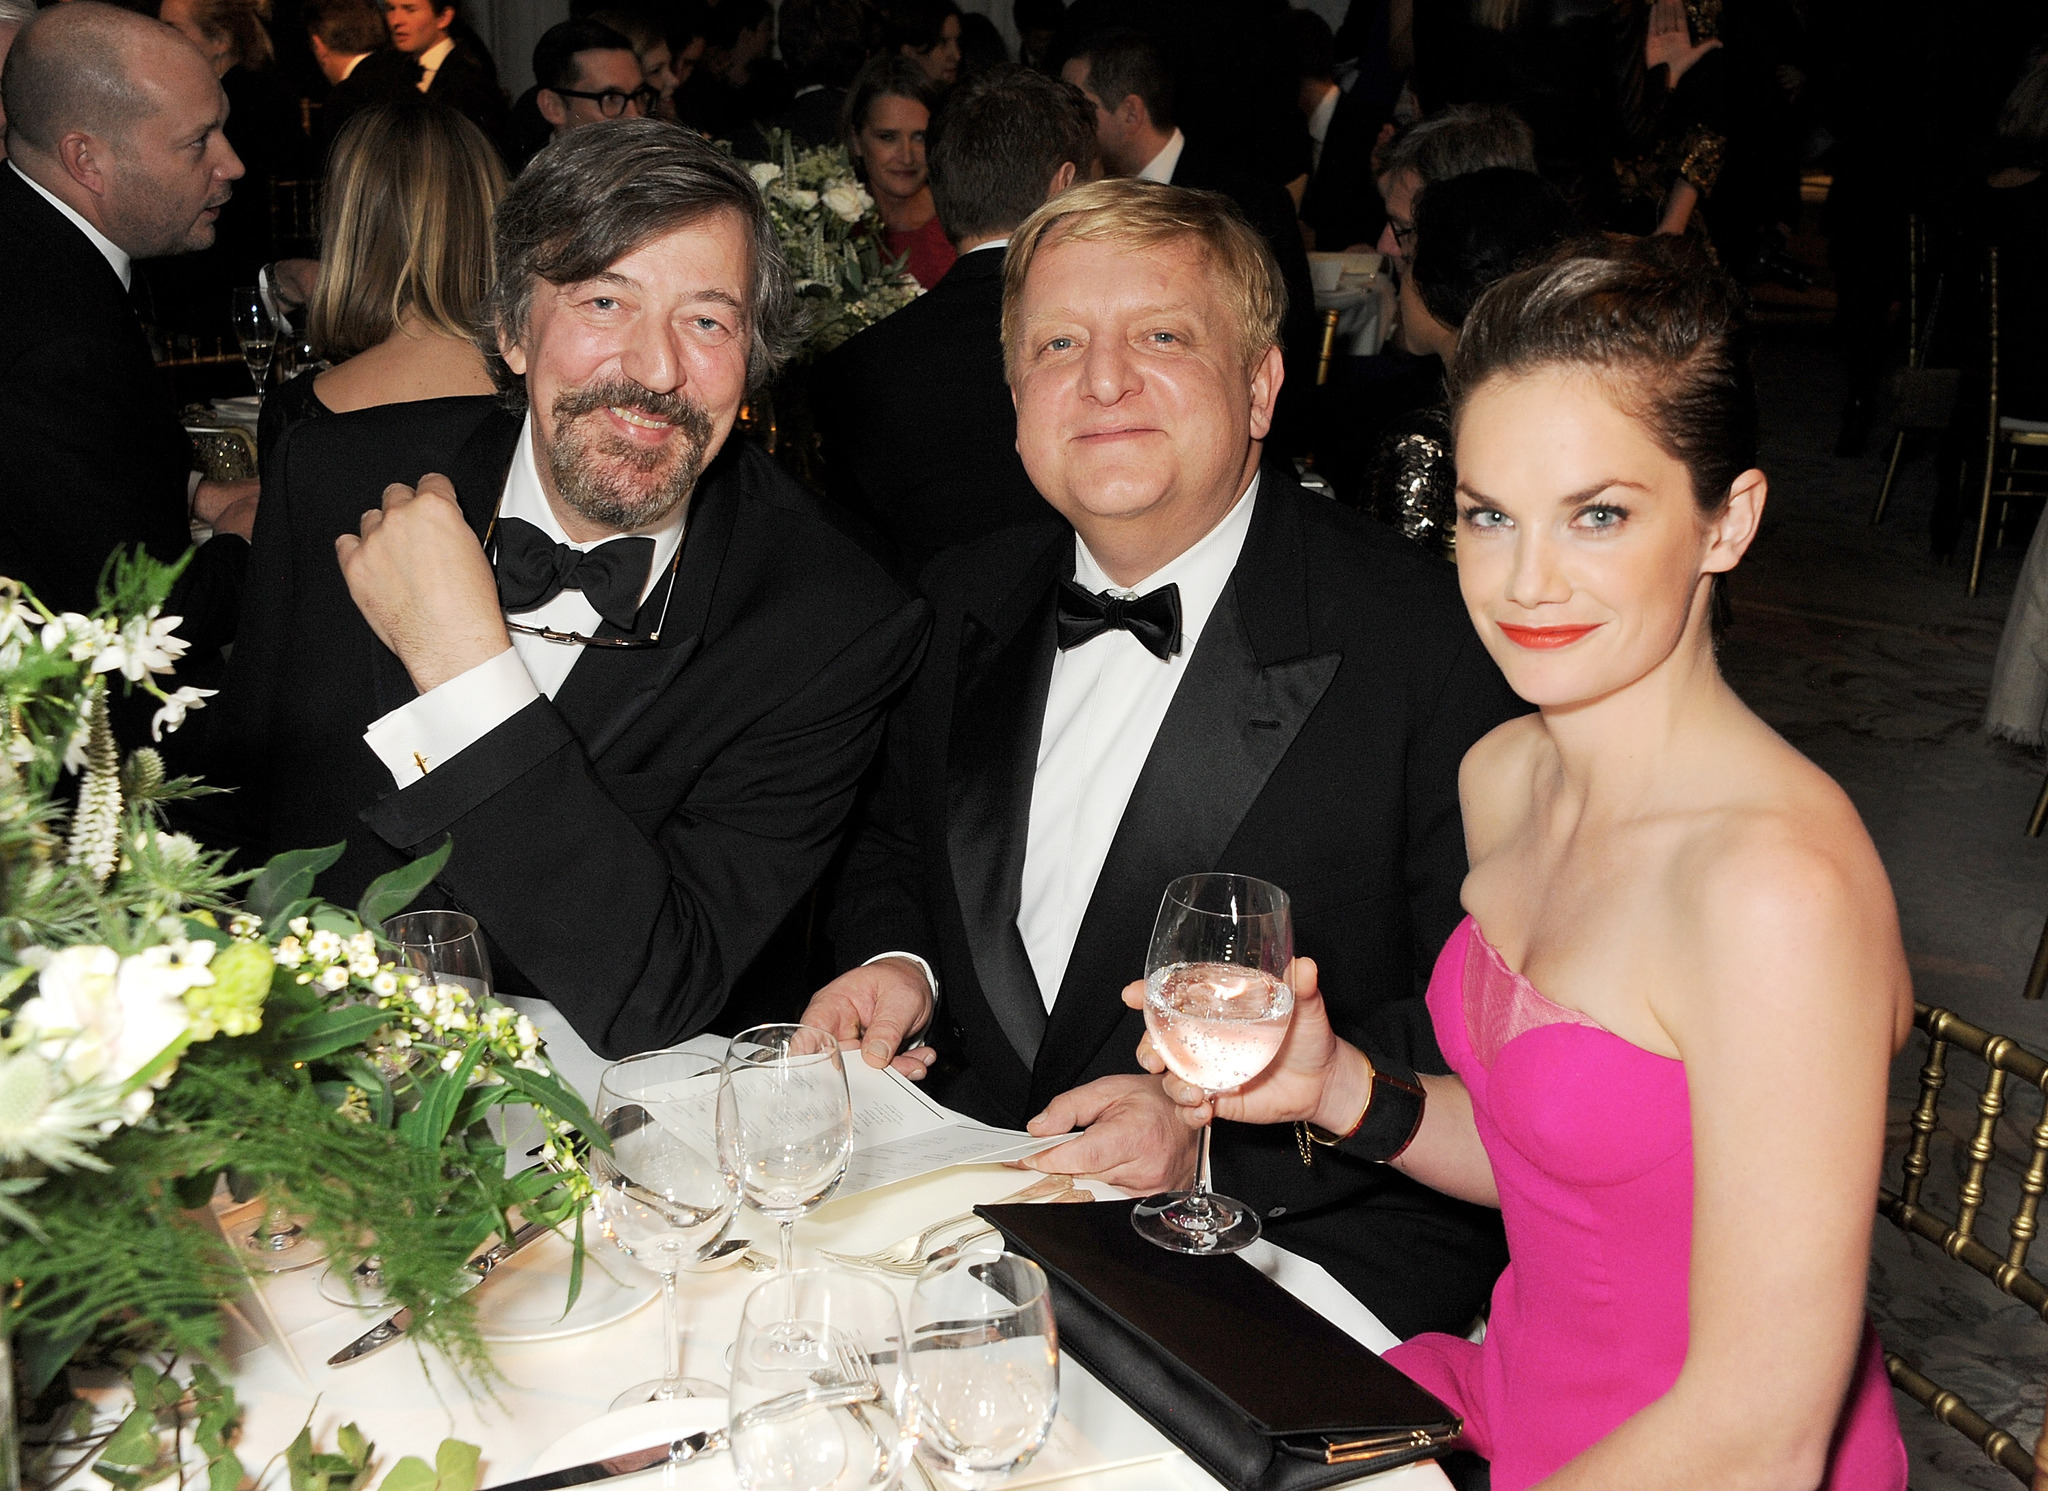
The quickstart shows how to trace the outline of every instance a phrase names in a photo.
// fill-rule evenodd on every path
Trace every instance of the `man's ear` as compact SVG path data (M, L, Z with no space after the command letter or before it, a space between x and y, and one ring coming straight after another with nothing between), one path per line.
M108 188L103 167L101 142L85 132L73 130L61 136L57 143L57 155L64 170L75 182L97 197L104 197Z
M501 328L498 339L500 356L514 376L524 377L528 368L528 359L522 347L505 335Z
M1046 196L1048 200L1061 194L1074 184L1077 174L1076 162L1068 161L1062 163L1053 173Z
M1148 107L1140 96L1134 93L1126 96L1116 109L1116 116L1127 130L1150 125L1151 121Z
M1278 345L1268 348L1253 368L1250 383L1250 434L1253 439L1263 439L1270 433L1277 396L1284 380L1284 358Z
M450 5L436 12L436 25L445 32L454 26L458 17L458 6Z
M567 122L568 114L566 103L558 93L548 88L537 89L535 97L536 106L543 117L551 126L559 128Z

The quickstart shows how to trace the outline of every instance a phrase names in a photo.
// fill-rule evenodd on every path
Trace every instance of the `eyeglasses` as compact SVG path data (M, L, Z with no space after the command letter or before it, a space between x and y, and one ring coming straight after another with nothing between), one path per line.
M1404 224L1396 220L1389 219L1390 228L1396 245L1405 256L1416 238L1416 228L1412 223Z
M562 88L549 89L563 98L579 98L596 102L603 117L610 119L621 117L629 103L637 104L643 116L651 114L659 100L659 92L649 85L630 91L607 89L595 92Z

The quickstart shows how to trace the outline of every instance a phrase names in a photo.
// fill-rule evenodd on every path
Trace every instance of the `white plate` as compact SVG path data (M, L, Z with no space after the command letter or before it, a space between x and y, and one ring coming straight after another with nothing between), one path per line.
M581 1291L573 1308L564 1316L573 1246L558 1234L552 1234L499 1265L476 1295L479 1332L487 1342L539 1342L593 1331L618 1322L659 1299L661 1288L658 1277L638 1267L597 1238L586 1256Z
M698 1397L642 1404L605 1415L577 1427L540 1452L527 1474L537 1475L581 1465L697 1432L726 1426L728 1411L727 1398ZM694 1491L717 1491L737 1487L730 1452L720 1452L678 1467L673 1473L675 1485ZM616 1478L607 1485L656 1487L669 1472L664 1465L634 1475Z

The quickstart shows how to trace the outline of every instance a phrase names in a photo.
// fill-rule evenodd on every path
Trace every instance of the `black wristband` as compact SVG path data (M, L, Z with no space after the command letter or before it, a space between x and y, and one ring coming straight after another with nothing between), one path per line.
M1349 1157L1377 1163L1389 1162L1404 1152L1420 1129L1427 1095L1413 1071L1374 1058L1371 1095L1363 1120L1353 1132L1337 1142L1335 1149Z

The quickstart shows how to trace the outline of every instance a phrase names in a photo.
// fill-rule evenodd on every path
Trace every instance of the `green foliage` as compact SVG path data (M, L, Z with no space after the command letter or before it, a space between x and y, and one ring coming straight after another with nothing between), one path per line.
M453 837L445 839L439 847L418 859L378 877L365 891L357 907L357 918L364 927L380 928L385 920L401 912L421 894L445 865L452 852Z
M241 1413L232 1389L203 1364L194 1368L188 1385L145 1361L133 1367L128 1378L136 1405L100 1445L94 1473L119 1491L135 1491L176 1477L183 1484L185 1457L184 1435L189 1428L194 1446L202 1458L209 1491L238 1491L244 1470L231 1442Z

